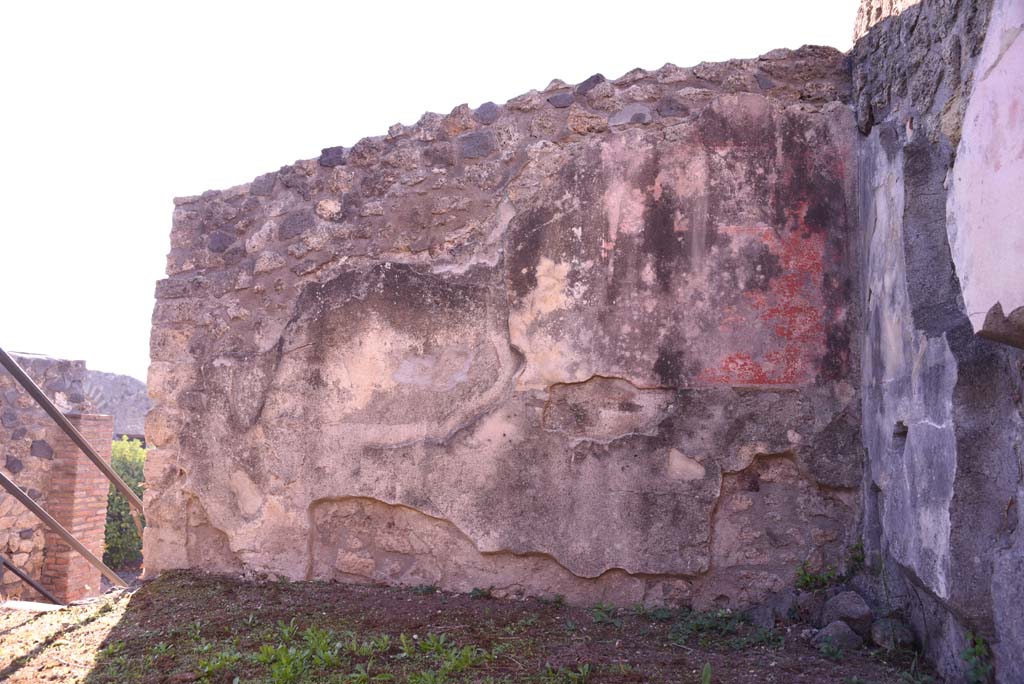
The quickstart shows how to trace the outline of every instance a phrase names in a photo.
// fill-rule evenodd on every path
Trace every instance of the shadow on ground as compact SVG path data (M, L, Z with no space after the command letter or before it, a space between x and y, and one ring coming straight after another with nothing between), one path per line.
M805 627L796 623L773 630L756 629L738 612L697 613L683 608L616 609L610 606L572 607L558 599L496 600L484 588L467 595L442 592L433 587L394 588L323 583L245 582L236 579L187 573L169 573L133 592L112 593L92 603L29 618L11 613L0 613L0 655L0 681L114 683L348 682L353 684L386 681L432 684L451 682L507 683L520 682L588 684L622 682L697 683L708 667L716 684L767 682L793 684L893 682L909 669L911 655L866 651L820 653L799 636Z

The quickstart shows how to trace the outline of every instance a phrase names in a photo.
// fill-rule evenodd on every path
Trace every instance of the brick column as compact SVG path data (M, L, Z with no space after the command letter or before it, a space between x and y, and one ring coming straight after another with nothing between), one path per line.
M45 498L47 511L97 557L102 558L109 482L94 464L67 436L60 432L53 445L54 459ZM47 529L45 535L45 548L41 583L63 601L67 602L99 594L101 573L53 532ZM101 457L110 462L114 418L106 415L81 414L67 414L68 419L85 437Z

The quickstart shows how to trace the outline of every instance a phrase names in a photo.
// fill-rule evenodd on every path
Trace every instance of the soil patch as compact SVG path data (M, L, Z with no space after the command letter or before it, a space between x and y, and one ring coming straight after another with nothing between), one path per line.
M258 582L181 572L169 573L132 591L114 591L90 602L47 613L0 611L0 682L160 683L333 682L356 684L385 681L433 684L442 682L599 684L617 682L698 683L707 668L715 684L777 683L782 684L938 682L916 668L913 654L865 650L820 652L803 636L808 627L795 623L772 630L758 630L736 612L698 613L679 608L617 610L609 606L569 607L558 599L517 601L492 599L484 589L469 595L437 591L434 587L398 588L328 583Z

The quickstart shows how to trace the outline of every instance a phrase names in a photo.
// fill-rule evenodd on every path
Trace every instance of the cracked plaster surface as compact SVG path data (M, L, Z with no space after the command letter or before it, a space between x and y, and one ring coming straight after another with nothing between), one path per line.
M851 166L854 125L843 55L825 48L803 48L727 63L641 71L576 89L558 81L492 109L461 107L292 165L235 188L177 201L167 279L157 285L147 436L155 447L147 464L147 573L176 568L467 588L492 585L508 595L561 593L575 601L747 604L790 583L799 563L835 562L844 549L859 503L856 307L846 293L856 288Z

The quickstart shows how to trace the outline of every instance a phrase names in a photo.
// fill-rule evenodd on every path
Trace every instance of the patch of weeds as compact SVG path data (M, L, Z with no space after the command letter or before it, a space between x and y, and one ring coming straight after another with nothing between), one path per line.
M438 587L434 585L421 584L410 588L413 593L424 595L435 594L438 592Z
M128 657L120 654L107 663L104 669L104 673L109 677L119 682L133 679L138 677L139 673L134 672Z
M490 661L494 661L507 651L513 650L513 645L508 643L497 644L492 647L487 658Z
M572 670L562 667L555 669L548 663L542 676L543 684L586 684L589 680L592 672L592 668L589 664L585 663Z
M573 632L578 629L578 625L572 619L567 619L564 623L563 627L567 631Z
M783 635L774 629L766 628L759 628L752 633L744 636L739 636L730 640L729 645L734 650L743 650L750 648L763 646L773 650L777 650L783 647L785 640Z
M160 642L150 647L150 654L154 657L158 657L169 653L173 646L164 642Z
M415 672L409 675L408 680L408 684L444 684L448 681L446 674L440 671L432 670L426 670Z
M104 676L114 681L120 682L140 679L143 673L139 668L143 667L144 659L134 658L129 658L125 651L125 643L119 640L111 642L97 653L97 664L102 665L102 671ZM30 657L26 655L13 661L20 667L29 663Z
M912 661L909 669L900 673L899 684L934 684L934 678L927 674L920 671L918 661L918 654L915 654Z
M850 576L854 575L860 571L865 567L866 557L864 546L862 540L858 540L848 551L846 575Z
M417 654L417 647L415 641L406 634L402 632L399 637L399 645L400 653L395 656L397 658L403 658L412 659Z
M834 566L829 566L825 568L820 572L815 572L810 569L805 561L799 567L797 571L796 584L797 588L804 590L811 591L825 588L837 582L839 578Z
M711 684L712 680L712 667L710 663L706 662L702 670L701 675L701 684Z
M838 662L843 659L844 653L842 649L827 639L819 646L819 652L828 659L834 662Z
M332 630L311 626L301 633L301 644L297 644L298 628L293 618L287 623L278 621L277 632L281 644L263 644L253 658L254 661L269 667L271 681L275 684L289 684L301 680L309 671L334 669L347 664L347 657L342 653L342 649L355 651L360 655L369 655L386 650L390 645L390 638L385 645L379 638L363 642L356 641L354 633L349 635L347 643L343 644Z
M450 675L456 675L487 662L492 662L511 646L504 644L495 646L490 652L474 645L459 646L444 635L430 634L420 640L419 650L433 661L433 667L422 670L410 676L410 682L419 682L423 684L433 684L446 681ZM395 657L412 659L416 653L414 642L404 635L400 639L402 653Z
M548 597L538 597L538 600L543 604L558 607L565 607L566 601L564 595L556 594L554 596Z
M643 640L645 640L649 637L656 632L656 626L649 624L640 626L636 631L636 635Z
M385 652L389 650L391 646L390 636L386 634L379 635L360 641L354 633L348 632L344 641L344 648L347 652L360 657L366 657Z
M276 647L269 644L262 644L253 658L254 661L261 664L268 665L274 662L277 658L278 651L280 647Z
M468 669L476 666L487 660L492 659L491 654L475 646L469 645L459 649L453 647L443 655L441 667L441 671L445 673L460 673Z
M391 646L391 637L387 634L381 634L370 638L369 642L374 651L379 653L383 653L389 650Z
M591 616L595 624L603 624L618 627L622 626L622 619L618 617L618 612L616 608L609 604L599 603L590 608Z
M894 666L898 662L913 660L917 658L917 652L914 650L905 646L897 646L894 649L888 650L881 648L869 650L866 654L874 661Z
M232 669L238 664L241 659L240 653L232 647L221 651L208 658L201 658L198 662L198 667L199 671L204 678L209 678Z
M374 661L372 658L365 664L357 664L354 671L343 680L349 684L369 684L372 682L377 682L390 681L394 679L393 675L384 673L373 675L371 672Z
M633 614L639 617L647 619L651 621L660 622L666 622L672 619L674 613L671 609L661 606L650 608L641 603L635 603L632 608Z
M428 653L436 655L443 655L453 643L444 634L438 635L430 633L420 641L420 648L424 653Z
M666 607L661 606L648 611L647 618L656 622L667 622L671 620L674 614L674 611Z
M471 599L492 599L493 597L492 593L494 588L493 586L485 589L483 588L473 588L469 595Z
M308 655L303 651L295 647L265 645L261 646L260 650L255 657L256 661L269 666L272 684L290 684L299 680L309 668Z
M966 680L967 684L988 684L991 680L993 669L991 661L991 654L984 638L971 632L967 632L968 645L960 655L961 659L967 664Z
M537 615L528 615L509 625L504 628L504 633L510 636L513 636L521 633L536 623L537 619Z
M278 629L278 633L282 641L286 644L291 643L294 639L298 632L298 628L294 617L287 624L279 620L277 624Z
M676 644L684 644L691 636L704 635L724 637L736 635L746 619L745 615L726 609L711 611L687 611L682 614L681 619L674 624L670 631L670 637Z
M202 631L202 622L198 620L188 624L187 631L188 638L194 641L198 641L201 639Z
M342 657L339 652L342 645L336 641L333 631L310 626L303 633L303 640L314 665L321 668L333 668L342 665Z
M112 659L123 651L125 647L124 641L113 641L98 652L98 658L103 659Z

